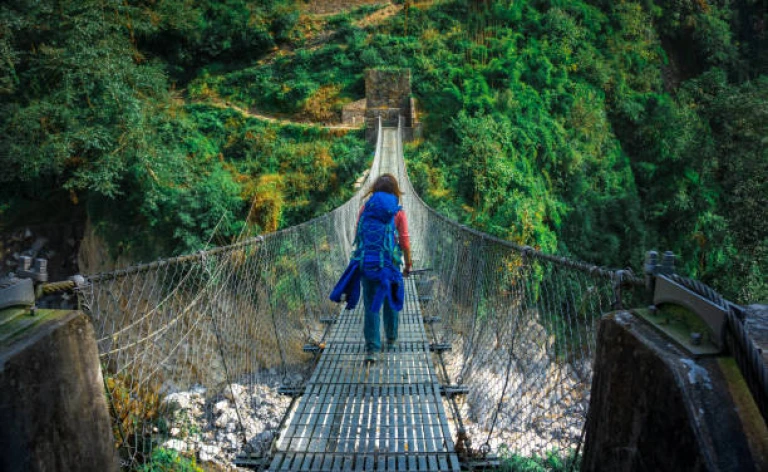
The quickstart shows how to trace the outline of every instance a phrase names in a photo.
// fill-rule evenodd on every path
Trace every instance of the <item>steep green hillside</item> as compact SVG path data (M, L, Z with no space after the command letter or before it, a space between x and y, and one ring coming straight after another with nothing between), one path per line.
M197 104L188 101L182 88L189 77L197 77L199 67L214 62L235 67L238 61L249 64L290 40L297 28L299 15L292 2L200 1L76 1L47 2L15 1L0 5L0 155L3 171L0 175L0 230L8 231L44 214L54 218L69 206L86 206L89 218L113 248L131 260L152 258L198 249L215 235L214 243L224 243L248 225L250 232L272 231L322 213L349 198L355 178L366 168L369 155L360 132L347 133L306 126L282 126L246 117L234 110Z
M253 204L255 230L271 229L305 219L341 201L369 154L356 134L337 138L330 131L265 124L217 107L228 102L246 109L304 120L331 121L343 104L364 97L363 71L367 67L410 67L426 127L424 140L407 148L411 176L423 197L441 211L481 229L512 240L607 265L639 269L643 251L653 248L678 252L685 273L699 278L741 301L768 300L768 147L768 26L765 0L547 1L535 0L387 2L333 15L310 15L304 2L158 0L154 1L41 3L16 1L0 7L1 107L4 219L21 193L25 199L67 199L91 205L91 214L116 236L133 227L132 247L151 246L179 252L197 246L209 236L225 209L232 215L221 235L237 233Z
M327 42L298 49L231 72L205 71L190 87L256 108L300 113L319 96L339 104L363 96L362 70L366 67L411 67L415 94L427 116L426 139L408 150L412 177L431 205L480 229L520 242L610 265L639 267L644 249L671 249L680 255L684 273L701 278L741 300L768 299L764 277L768 268L768 229L765 225L768 166L764 140L768 133L763 111L768 99L765 2L683 1L672 2L528 1L469 1L417 2L382 24L361 29L351 15L338 15L327 23L335 29Z

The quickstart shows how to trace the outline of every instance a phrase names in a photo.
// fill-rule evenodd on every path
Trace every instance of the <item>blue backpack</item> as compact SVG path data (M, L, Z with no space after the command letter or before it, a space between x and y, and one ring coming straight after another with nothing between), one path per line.
M360 278L363 276L369 279L378 281L378 287L371 303L370 310L377 312L386 298L395 311L402 310L404 301L404 283L399 268L402 261L402 252L396 241L397 234L393 219L401 208L396 196L382 192L375 192L365 205L358 222L355 247L348 266L333 289L329 298L335 302L341 302L345 297L347 302L346 310L356 308L361 292Z
M402 262L402 252L397 242L397 232L394 222L394 217L401 208L398 203L397 197L391 194L383 192L375 192L366 203L358 221L357 232L355 239L355 249L351 258L360 262L362 268L366 270L377 270L386 266L390 267L399 268Z

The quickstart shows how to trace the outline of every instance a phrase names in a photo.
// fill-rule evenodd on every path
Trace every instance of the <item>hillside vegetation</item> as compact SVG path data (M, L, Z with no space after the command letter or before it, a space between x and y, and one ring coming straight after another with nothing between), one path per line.
M88 217L116 253L137 261L196 250L215 237L212 243L225 243L243 230L256 234L303 221L337 206L351 195L354 180L365 168L368 155L361 133L348 133L307 126L284 126L245 117L237 111L188 101L183 87L206 64L253 63L290 39L298 27L299 14L291 2L201 1L19 1L5 2L0 8L0 154L4 171L0 175L0 219L5 232L40 213L56 218L54 209L86 205ZM30 214L18 215L21 208Z
M442 212L485 231L522 243L610 266L639 268L645 249L675 250L683 273L702 279L740 302L768 300L768 115L768 20L765 0L547 1L540 0L395 2L361 6L338 14L314 14L303 1L105 1L10 2L0 7L0 145L4 169L0 199L4 220L23 200L62 201L89 206L89 215L117 245L162 254L196 248L213 233L231 236L247 224L255 231L271 230L306 219L343 201L370 154L357 133L343 135L313 127L287 127L255 120L213 105L228 102L240 107L305 120L332 121L343 105L364 96L363 69L370 67L407 67L412 70L413 90L425 119L425 139L406 148L409 171L422 197Z

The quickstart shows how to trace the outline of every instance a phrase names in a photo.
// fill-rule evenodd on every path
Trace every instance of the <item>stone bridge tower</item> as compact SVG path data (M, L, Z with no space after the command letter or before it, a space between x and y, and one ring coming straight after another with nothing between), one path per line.
M382 117L384 126L397 126L399 116L403 116L404 122L404 140L410 140L420 136L421 126L417 118L415 104L411 94L411 69L366 69L365 74L366 102L365 112L366 138L370 141L375 141L378 117Z

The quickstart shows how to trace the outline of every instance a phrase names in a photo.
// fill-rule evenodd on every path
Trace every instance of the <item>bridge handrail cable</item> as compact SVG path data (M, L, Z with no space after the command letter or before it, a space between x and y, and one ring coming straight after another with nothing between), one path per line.
M412 185L404 169L405 183L410 190L416 202L432 216L461 231L466 232L485 241L500 245L518 252L524 257L551 263L555 265L583 272L595 277L617 280L623 284L634 286L641 286L645 285L644 279L636 276L628 269L611 269L567 257L545 253L532 247L515 243L470 227L441 214L424 202ZM162 258L152 262L139 264L116 270L85 276L88 281L100 281L128 274L151 270L166 265L193 261L204 257L263 243L269 238L278 237L284 232L293 231L312 225L325 218L331 213L338 212L357 202L370 183L375 172L370 172L365 182L350 200L328 213L323 214L304 222L270 233L266 233L229 244L170 258ZM377 139L375 157L370 169L378 168L382 139ZM380 137L383 122L379 116L378 125ZM402 117L400 117L399 128L402 134Z

